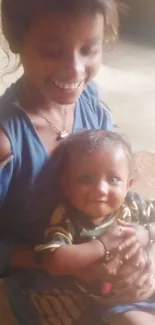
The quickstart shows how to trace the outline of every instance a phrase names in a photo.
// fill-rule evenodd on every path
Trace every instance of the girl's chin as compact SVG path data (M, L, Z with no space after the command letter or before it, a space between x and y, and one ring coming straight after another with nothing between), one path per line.
M80 96L84 88L84 86L77 89L61 89L53 84L51 86L44 90L44 95L48 101L53 101L61 105L68 105L72 104L76 102Z

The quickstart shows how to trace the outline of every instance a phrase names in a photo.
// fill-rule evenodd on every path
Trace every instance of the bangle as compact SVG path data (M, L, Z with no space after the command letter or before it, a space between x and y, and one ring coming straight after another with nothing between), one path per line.
M101 242L104 248L104 253L105 251L104 256L102 260L103 263L107 263L112 257L111 255L110 257L110 253L105 244L103 240L99 238L96 238L97 240Z
M153 238L152 240L151 232L152 224L150 223L146 224L144 224L144 228L148 231L149 239L148 247L149 246L151 246L154 242Z

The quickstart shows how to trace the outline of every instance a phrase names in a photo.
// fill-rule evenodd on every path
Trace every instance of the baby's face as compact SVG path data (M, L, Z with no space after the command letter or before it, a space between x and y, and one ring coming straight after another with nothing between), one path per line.
M113 213L118 209L119 209L123 202L129 185L129 172L127 159L122 148L112 148L93 152L82 157L72 157L68 166L65 178L63 183L65 193L74 207L88 215L96 225L101 223L105 218Z

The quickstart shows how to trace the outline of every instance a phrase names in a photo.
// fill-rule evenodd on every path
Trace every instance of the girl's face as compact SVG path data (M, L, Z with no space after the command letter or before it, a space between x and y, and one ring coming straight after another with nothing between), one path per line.
M51 13L45 15L34 22L24 38L21 51L21 58L27 83L28 85L34 92L38 91L46 100L56 102L65 105L75 103L82 92L85 86L96 74L100 66L102 59L103 40L104 30L104 16L98 13L94 14L83 14Z
M110 215L119 209L123 202L128 188L132 184L129 180L129 174L128 163L124 151L121 147L116 148L112 148L94 152L83 157L71 157L66 173L62 181L62 185L65 193L72 205L92 218L92 221L96 224L98 224L104 220L104 218Z

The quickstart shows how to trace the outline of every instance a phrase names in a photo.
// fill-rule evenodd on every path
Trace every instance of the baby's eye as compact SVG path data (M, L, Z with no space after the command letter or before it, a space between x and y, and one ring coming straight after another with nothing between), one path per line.
M83 184L88 185L94 184L95 182L95 177L91 175L84 175L80 177L79 177L78 181Z
M110 178L109 179L109 184L114 185L118 185L120 181L117 177L112 177Z

